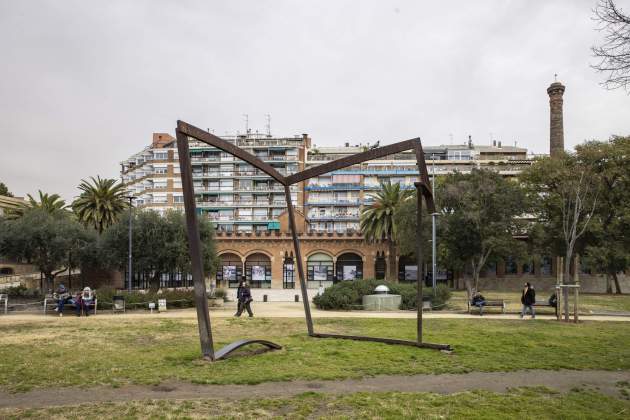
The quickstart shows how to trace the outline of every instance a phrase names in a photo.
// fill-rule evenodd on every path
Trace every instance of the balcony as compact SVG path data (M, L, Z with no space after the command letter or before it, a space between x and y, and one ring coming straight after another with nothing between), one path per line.
M309 214L308 219L312 221L329 220L341 221L344 220L359 220L359 214L353 215L342 214L344 215L337 214L339 215L333 214L315 214L311 216Z
M361 204L361 201L357 199L358 200L327 200L315 201L309 200L306 204L306 205L311 206L322 206L329 205L338 206L357 205L357 206Z

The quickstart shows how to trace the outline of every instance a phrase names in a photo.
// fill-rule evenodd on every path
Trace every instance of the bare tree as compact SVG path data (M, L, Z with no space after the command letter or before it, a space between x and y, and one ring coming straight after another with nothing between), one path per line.
M606 74L606 80L601 84L608 89L624 88L630 95L630 15L624 14L623 10L618 7L613 0L599 0L598 4L593 10L595 16L593 19L598 22L598 30L604 34L602 45L592 47L592 51L595 57L599 59L598 64L591 65L594 69Z
M585 169L579 172L579 178L572 181L566 180L565 184L559 189L559 193L561 200L562 225L564 240L566 245L564 266L564 274L567 280L570 280L570 267L574 252L576 242L585 232L594 212L597 201L598 191L592 180L591 174L587 174ZM575 267L575 273L580 268Z

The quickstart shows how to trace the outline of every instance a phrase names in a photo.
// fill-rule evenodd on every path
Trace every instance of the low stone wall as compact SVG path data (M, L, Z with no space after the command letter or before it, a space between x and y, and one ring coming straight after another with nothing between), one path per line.
M530 282L537 291L546 292L550 292L554 290L556 282L556 277L518 276L506 276L504 277L480 278L480 290L490 290L510 292L512 291L517 292L521 290L525 282ZM606 293L606 278L602 275L589 275L581 274L579 279L582 293ZM622 292L626 293L630 293L630 277L621 273L618 277Z

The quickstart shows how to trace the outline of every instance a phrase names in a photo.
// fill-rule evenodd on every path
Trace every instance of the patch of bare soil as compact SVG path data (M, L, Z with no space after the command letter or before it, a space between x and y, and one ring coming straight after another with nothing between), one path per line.
M95 403L155 399L243 399L250 398L285 397L313 391L329 394L345 394L357 392L384 392L388 391L411 392L431 392L447 394L479 389L495 392L506 392L511 388L529 386L544 386L564 393L576 387L588 387L610 395L619 396L618 383L630 383L630 371L568 371L527 370L512 372L475 372L464 374L423 375L403 376L380 376L358 380L270 382L256 385L201 385L183 382L171 381L151 386L132 385L119 388L108 387L40 389L18 394L0 393L0 407L31 408L72 405L82 403Z

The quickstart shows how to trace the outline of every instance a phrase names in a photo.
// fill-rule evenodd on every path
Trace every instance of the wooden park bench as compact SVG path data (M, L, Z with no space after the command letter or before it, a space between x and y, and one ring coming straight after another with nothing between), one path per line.
M491 307L500 307L503 314L505 314L506 310L506 302L503 300L498 300L486 299L485 301L485 305L482 305L486 308ZM468 306L468 313L471 314L473 309L476 309L480 310L480 308L474 305L472 305L472 302L470 298L467 302Z
M534 304L533 306L537 308L542 307L546 307L553 308L556 315L557 317L558 311L557 305L555 306L551 305L548 300L537 300Z
M46 315L49 308L54 310L57 306L57 299L52 296L54 295L47 295L44 300L44 315ZM96 296L93 301L89 306L93 309L93 314L96 315L97 311L98 303L98 299ZM64 306L64 308L72 308L76 310L76 305L68 302ZM83 309L81 312L83 316Z
M0 294L0 305L2 306L5 316L8 312L8 294Z

